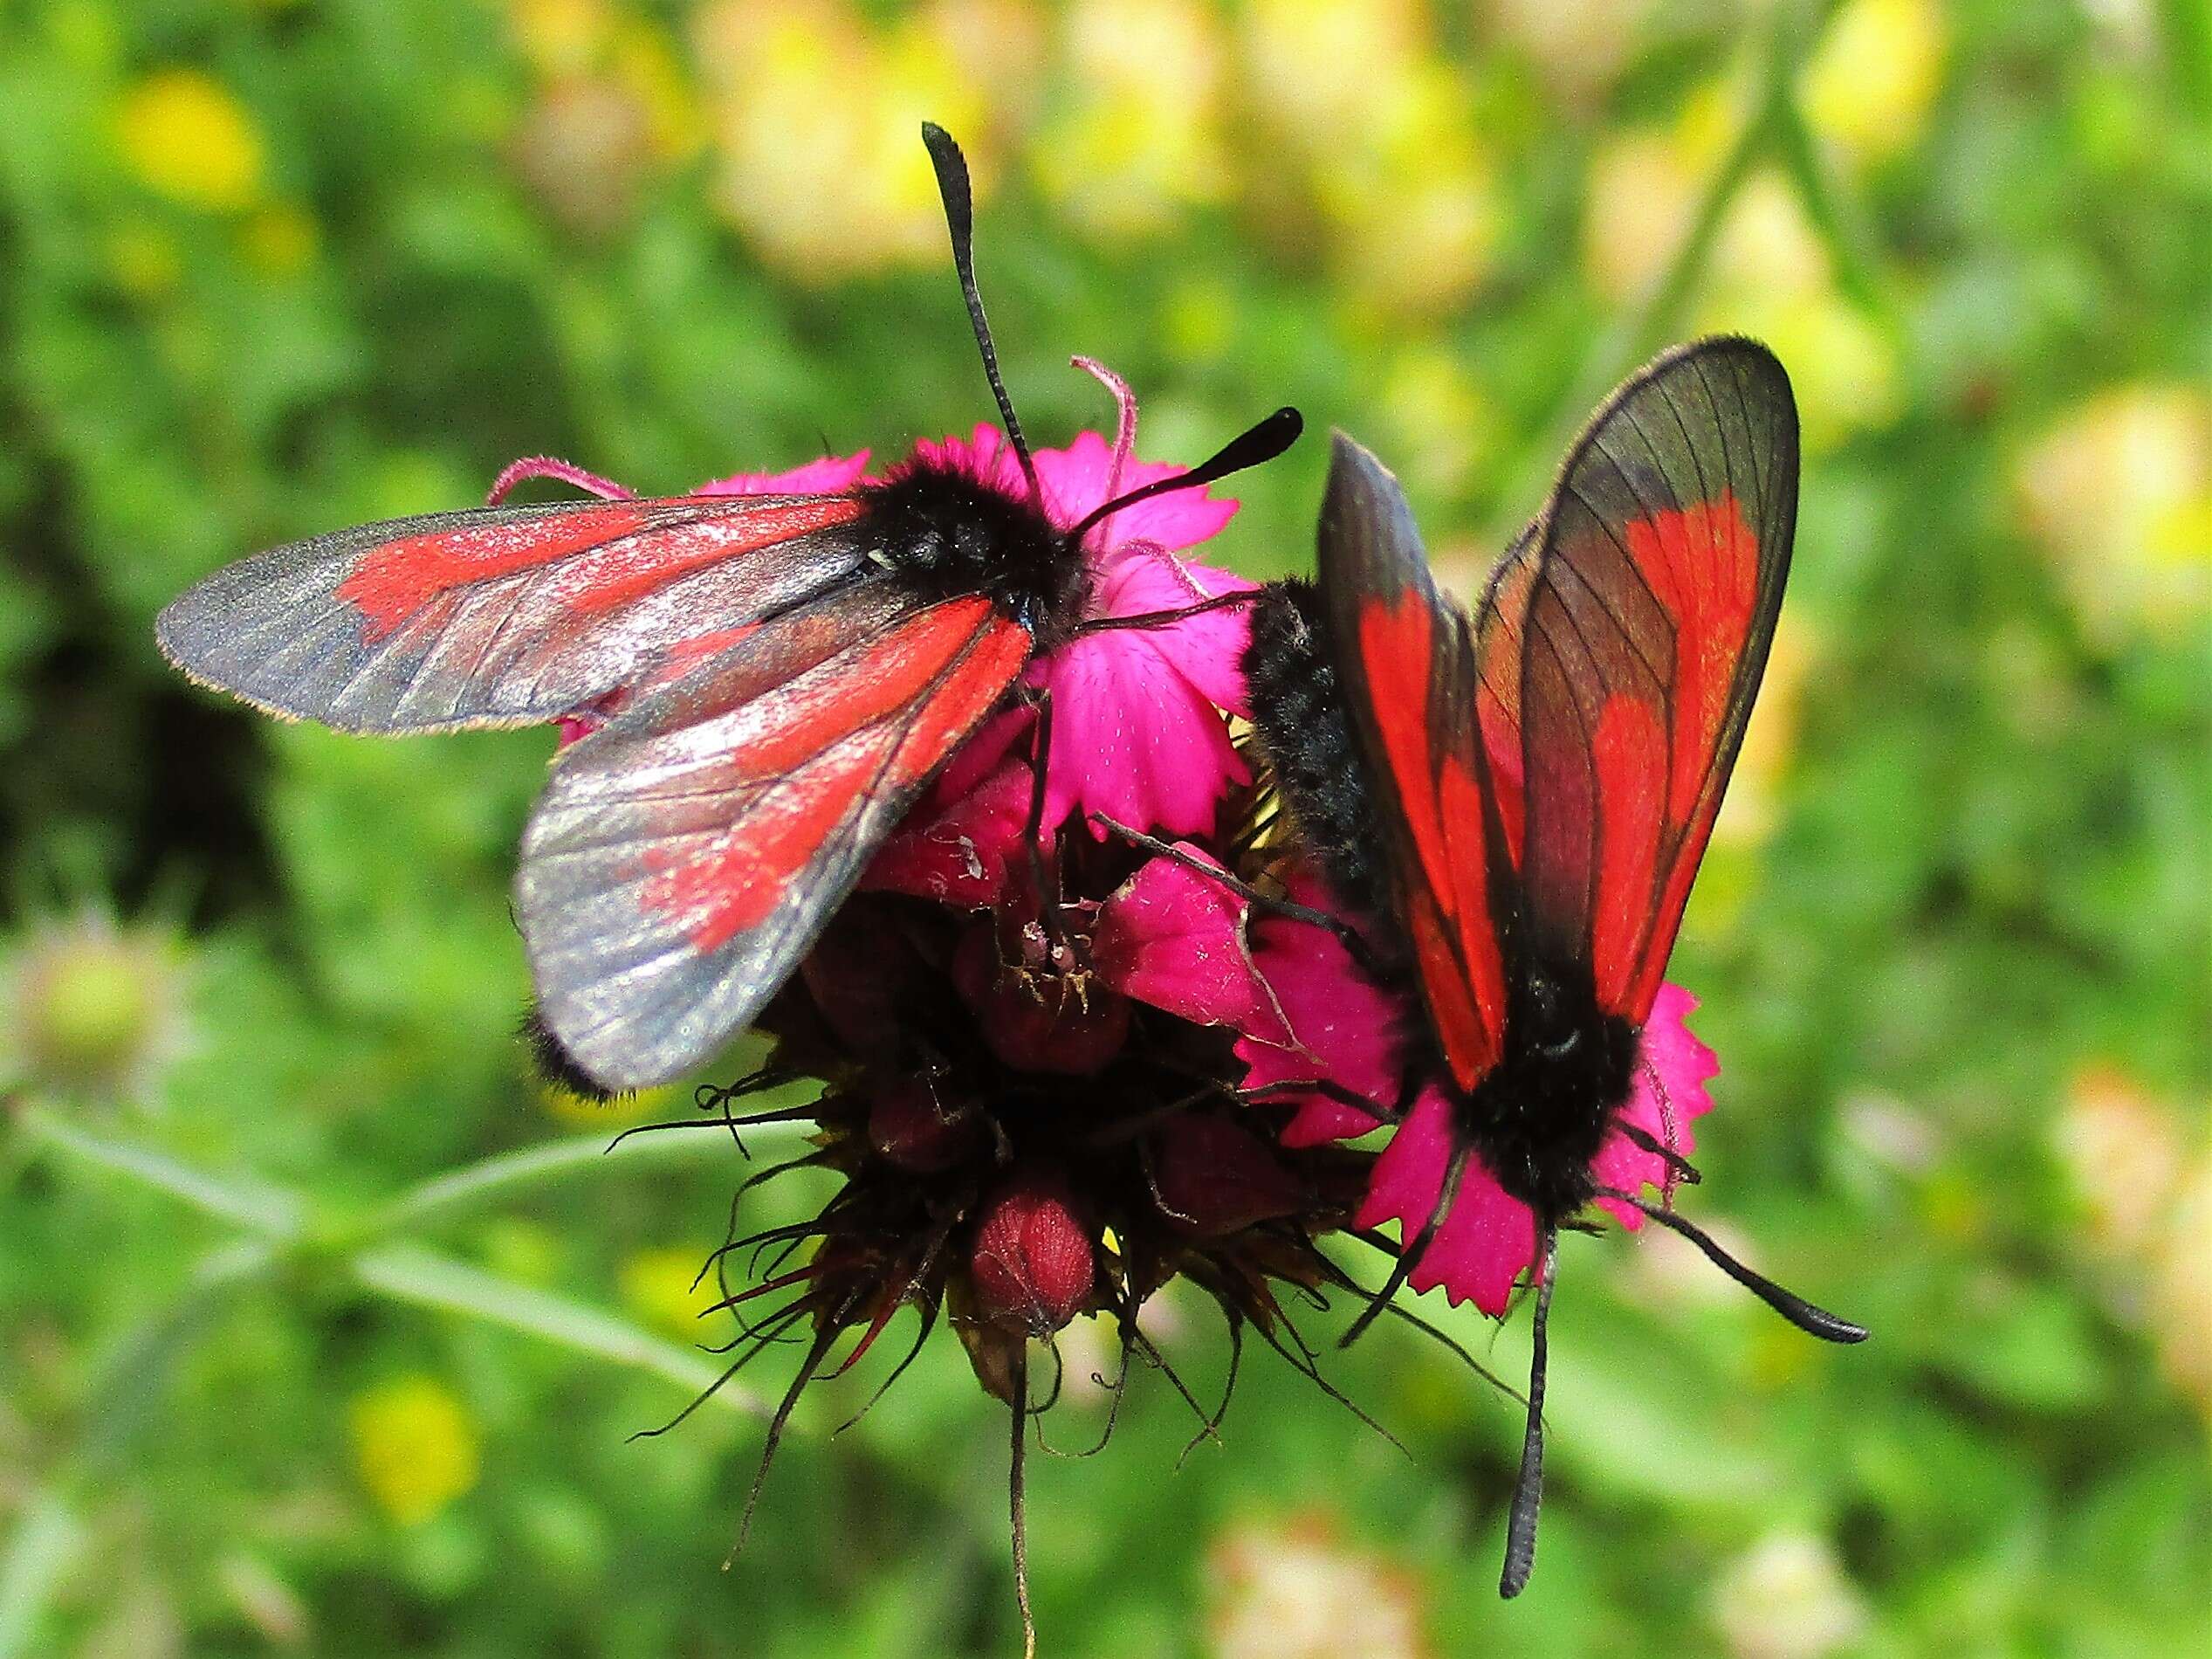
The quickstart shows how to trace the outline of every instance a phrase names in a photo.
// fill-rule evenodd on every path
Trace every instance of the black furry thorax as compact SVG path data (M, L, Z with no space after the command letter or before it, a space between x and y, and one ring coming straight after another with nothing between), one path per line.
M964 465L917 456L858 492L866 509L861 526L879 563L928 601L979 593L1031 632L1041 651L1061 641L1080 619L1088 595L1088 573L1081 547L1051 521L1041 506L1026 494L980 480Z
M1384 903L1374 798L1357 750L1339 678L1323 643L1317 592L1310 582L1294 578L1269 583L1251 610L1251 634L1244 661L1254 726L1283 803L1337 898L1360 917L1374 918Z
M1478 1146L1488 1167L1508 1193L1533 1207L1542 1222L1555 1222L1578 1211L1594 1194L1590 1165L1631 1093L1639 1033L1627 1020L1601 1009L1588 961L1550 966L1511 959L1506 960L1508 999L1502 1057L1474 1090L1454 1099L1455 1123Z

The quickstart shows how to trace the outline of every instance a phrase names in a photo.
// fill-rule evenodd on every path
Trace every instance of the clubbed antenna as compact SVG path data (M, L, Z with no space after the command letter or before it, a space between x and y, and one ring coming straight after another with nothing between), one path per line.
M1506 1552L1499 1591L1505 1600L1517 1596L1525 1587L1534 1566L1542 1488L1543 1436L1542 1413L1548 1368L1548 1318L1556 1269L1556 1229L1546 1227L1541 1242L1533 1323L1531 1366L1523 1447L1509 1512Z
M924 122L921 134L931 160L945 210L957 272L991 389L998 404L1006 433L1018 459L1032 498L1041 509L1044 500L1035 466L1005 386L974 274L972 247L973 210L971 177L963 153L950 134L934 123Z
M1230 475L1268 462L1284 453L1302 432L1303 419L1296 409L1285 406L1248 428L1199 465L1117 496L1094 509L1069 533L1070 540L1080 540L1089 530L1123 507L1164 493L1202 486Z

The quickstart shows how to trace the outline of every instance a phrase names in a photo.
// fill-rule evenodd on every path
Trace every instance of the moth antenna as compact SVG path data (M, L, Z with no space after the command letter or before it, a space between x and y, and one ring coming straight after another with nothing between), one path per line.
M1746 1288L1792 1325L1819 1339L1851 1345L1868 1339L1868 1329L1832 1314L1773 1282L1734 1257L1707 1233L1674 1212L1650 1203L1639 1195L1612 1188L1600 1188L1597 1195L1632 1204L1644 1215L1688 1240L1728 1276Z
M1533 1322L1531 1366L1523 1449L1509 1512L1506 1552L1500 1584L1501 1598L1515 1598L1524 1588L1533 1569L1542 1495L1543 1445L1542 1412L1548 1364L1547 1330L1549 1310L1556 1276L1556 1230L1546 1226L1539 1259L1536 1299Z
M1234 473L1267 462L1285 452L1303 431L1303 418L1295 408L1284 406L1245 430L1199 465L1113 498L1093 510L1068 533L1070 542L1079 542L1089 531L1111 514L1137 502L1164 493L1202 486Z
M949 134L935 123L923 122L921 134L931 157L945 211L957 273L989 383L1001 415L1004 429L1016 456L1033 501L1041 509L1045 501L1034 460L1006 390L974 274L972 247L973 212L971 176L962 151Z
M1677 1180L1693 1185L1701 1183L1702 1176L1696 1167L1685 1158L1636 1125L1618 1120L1615 1126L1625 1137L1641 1150L1660 1160L1666 1166L1670 1185Z

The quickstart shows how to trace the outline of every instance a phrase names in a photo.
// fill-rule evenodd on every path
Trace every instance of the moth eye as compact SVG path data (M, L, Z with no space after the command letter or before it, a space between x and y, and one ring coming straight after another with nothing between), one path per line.
M1542 1052L1549 1057L1563 1058L1574 1051L1581 1043L1582 1033L1578 1029L1570 1029L1561 1036L1541 1045Z

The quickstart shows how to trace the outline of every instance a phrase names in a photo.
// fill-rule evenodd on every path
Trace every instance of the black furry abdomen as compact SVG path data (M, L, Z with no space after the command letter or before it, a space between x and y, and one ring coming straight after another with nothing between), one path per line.
M927 602L979 594L1031 631L1041 651L1061 642L1082 616L1086 595L1086 571L1081 547L1054 526L1035 501L979 480L962 468L918 457L858 492L866 509L855 530L867 539L870 556Z
M1270 584L1252 610L1251 637L1243 662L1255 732L1285 805L1339 900L1362 916L1376 916L1384 899L1376 838L1380 831L1370 789L1357 751L1338 678L1322 644L1317 593L1311 582L1295 578Z
M1638 1031L1626 1020L1601 1009L1587 961L1549 967L1508 960L1504 1053L1489 1075L1455 1103L1456 1124L1508 1193L1531 1205L1542 1222L1554 1222L1578 1211L1594 1194L1590 1165L1631 1091L1638 1049Z

